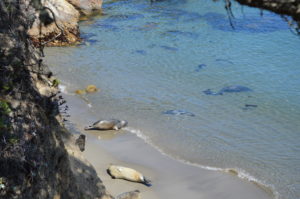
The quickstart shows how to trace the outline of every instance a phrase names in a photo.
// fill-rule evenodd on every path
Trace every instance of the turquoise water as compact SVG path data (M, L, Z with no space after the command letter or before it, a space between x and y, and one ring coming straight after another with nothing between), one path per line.
M147 1L135 0L125 1L105 1L103 7L104 15L81 23L82 36L86 39L82 46L66 48L50 48L46 50L47 61L70 93L89 84L95 84L102 90L98 94L86 95L92 106L92 110L98 114L100 118L118 118L128 120L132 131L163 152L180 160L210 169L224 169L233 168L238 172L239 176L266 186L272 189L276 198L285 199L300 199L300 43L300 36L295 36L281 17L266 11L261 16L259 10L234 4L232 10L235 17L233 21L234 29L230 26L223 2L191 0L173 0L151 3ZM213 93L232 85L240 85L253 90L246 92L226 92L221 95L206 95L203 91L210 89Z

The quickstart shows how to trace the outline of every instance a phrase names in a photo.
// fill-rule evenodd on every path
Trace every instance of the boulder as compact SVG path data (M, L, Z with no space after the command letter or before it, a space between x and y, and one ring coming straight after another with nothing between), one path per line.
M78 26L78 22L80 14L74 7L74 6L65 0L42 0L42 5L46 7L44 11L48 13L48 15L51 19L50 24L42 25L41 34L41 38L42 44L46 44L48 46L62 46L66 45L75 44L80 41L80 35ZM40 22L39 18L41 12L36 12L36 19L32 27L28 32L35 46L39 46L40 28Z
M135 191L126 192L121 194L116 197L116 199L141 199L140 195L140 191L139 190L135 190Z
M97 11L101 10L102 4L102 0L66 0L70 3L83 15L87 15L86 16L93 14L96 10Z

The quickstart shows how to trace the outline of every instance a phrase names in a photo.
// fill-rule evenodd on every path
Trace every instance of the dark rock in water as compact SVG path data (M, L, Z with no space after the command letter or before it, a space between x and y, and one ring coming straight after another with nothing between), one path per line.
M122 6L126 6L128 3L129 2L125 0L123 1L111 1L104 3L103 2L102 9L107 10Z
M80 35L82 39L89 39L93 37L98 36L94 33L87 33L81 32L81 35Z
M233 64L233 62L229 60L225 59L218 58L214 60L217 62L225 63L232 64Z
M225 92L229 93L236 92L248 92L253 91L249 88L244 86L237 85L233 85L231 86L225 87L220 90L219 93L223 93Z
M143 55L147 55L147 52L144 50L136 50L132 52L135 53Z
M247 110L251 110L258 107L258 105L252 104L245 104L245 105L242 109L246 111Z
M191 32L184 31L174 30L170 30L163 33L164 36L182 36L193 39L197 39L199 36L199 34Z
M90 44L94 44L98 42L98 40L94 39L93 39L84 40Z
M117 15L113 15L104 20L104 22L109 23L116 22L120 22L125 21L134 20L142 18L144 18L144 15L140 14L129 14L127 15L123 14L119 14Z
M82 153L85 149L85 142L86 136L82 134L76 139L75 145L76 144L79 148Z
M206 89L208 90L204 90L203 93L207 95L222 95L222 93L214 92L210 89Z
M245 107L251 107L255 108L259 106L258 105L250 104L245 104Z
M165 45L161 45L160 47L166 50L173 51L178 51L178 48L166 46Z
M157 45L155 44L151 44L146 47L151 48L157 47Z
M117 26L109 24L101 24L103 23L99 24L98 23L94 25L101 28L101 30L113 31L114 32L119 31L119 28Z
M83 40L84 42L80 45L87 45L94 44L98 42L99 41L95 39L91 39L96 36L98 36L94 33L81 33L81 37Z
M202 15L198 14L200 13L192 12L186 12L184 16L183 17L183 21L186 22L193 22L197 20L201 20L202 19Z
M163 114L174 115L178 116L180 115L184 115L188 116L195 117L195 114L192 113L184 110L169 110L162 112Z
M210 89L208 89L202 92L205 94L208 95L223 95L225 93L234 93L245 92L249 92L253 90L247 87L238 85L233 85L231 86L225 87L220 90L219 92L215 92Z
M194 71L198 72L202 69L208 65L204 64L200 64L196 67L198 68Z

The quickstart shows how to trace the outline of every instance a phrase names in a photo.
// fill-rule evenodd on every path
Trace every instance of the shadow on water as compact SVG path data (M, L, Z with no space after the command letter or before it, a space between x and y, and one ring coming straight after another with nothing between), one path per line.
M181 36L188 38L194 39L198 39L199 35L198 33L191 32L187 31L173 30L169 30L161 34L164 36L170 37L174 37Z
M83 42L79 45L93 45L97 43L99 41L97 40L92 38L97 37L97 35L93 33L86 33L82 32L81 35L82 40L83 38Z
M263 16L258 15L256 16L246 16L239 18L234 18L232 19L232 23L233 27L230 26L229 21L227 15L222 14L218 13L209 12L205 14L204 13L203 17L207 22L210 25L215 29L228 32L237 32L260 33L264 33L278 31L282 30L286 30L289 28L288 25L275 14L269 13Z
M101 30L108 31L116 32L120 30L120 28L114 25L109 24L105 23L97 23L93 25L96 26L100 28Z
M135 13L131 13L133 14L120 14L112 15L107 18L104 20L102 21L107 24L115 22L119 22L126 21L134 20L142 18L144 18L144 15Z
M136 50L132 52L132 54L136 54L145 55L143 56L147 55L147 52L145 50Z

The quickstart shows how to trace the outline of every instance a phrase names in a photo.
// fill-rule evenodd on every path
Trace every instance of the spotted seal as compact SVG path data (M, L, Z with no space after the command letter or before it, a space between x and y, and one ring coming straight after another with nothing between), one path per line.
M100 120L96 122L90 126L83 128L86 130L118 130L126 126L127 126L128 122L124 120L110 119L108 120Z
M129 168L121 166L114 165L110 165L108 169L107 170L108 174L113 178L120 179L128 180L129 181L141 183L146 185L147 186L151 186L151 181L147 179L139 172L131 168Z

